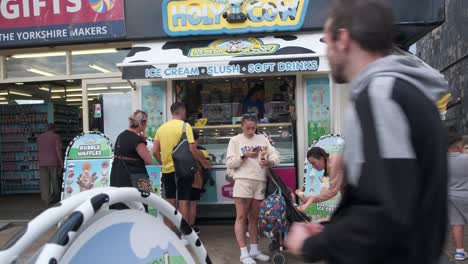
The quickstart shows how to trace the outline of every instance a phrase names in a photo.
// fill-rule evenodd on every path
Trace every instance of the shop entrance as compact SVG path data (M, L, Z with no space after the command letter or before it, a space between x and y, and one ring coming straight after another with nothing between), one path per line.
M215 181L214 185L205 187L206 191L202 196L199 217L204 218L220 218L225 217L229 218L233 216L233 206L217 206L221 204L227 205L233 203L230 185L225 179L225 168L227 148L230 138L241 133L240 119L243 114L251 114L256 115L259 121L258 126L258 133L266 133L274 142L275 148L279 151L281 159L281 166L275 168L292 190L297 186L295 167L295 140L296 136L295 125L295 100L296 76L270 76L266 77L240 78L226 78L174 81L173 86L175 100L187 104L187 120L192 126L194 131L199 134L199 144L206 148L210 155L210 159L214 169L212 175ZM211 207L216 205L216 211Z
M259 120L258 133L267 133L275 142L275 146L280 151L282 164L294 164L294 153L293 138L295 133L292 128L294 111L294 104L295 76L240 78L200 80L180 81L175 81L176 100L183 102L187 105L187 120L200 135L200 141L212 153L212 162L217 165L224 165L225 163L227 145L230 138L240 132L240 117L244 114L255 114Z
M62 80L43 82L36 82L9 84L0 84L0 195L40 193L40 181L38 161L37 136L46 130L48 123L55 123L57 132L61 139L64 153L71 140L82 132L91 129L107 133L111 136L116 135L128 126L126 118L131 112L132 94L132 88L129 83L117 78L104 78L97 80Z

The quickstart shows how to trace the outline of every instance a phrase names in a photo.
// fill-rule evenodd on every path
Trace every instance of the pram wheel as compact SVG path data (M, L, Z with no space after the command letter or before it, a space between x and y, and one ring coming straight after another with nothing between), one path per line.
M272 255L271 262L274 264L285 264L286 262L286 260L284 256L281 252L276 252Z

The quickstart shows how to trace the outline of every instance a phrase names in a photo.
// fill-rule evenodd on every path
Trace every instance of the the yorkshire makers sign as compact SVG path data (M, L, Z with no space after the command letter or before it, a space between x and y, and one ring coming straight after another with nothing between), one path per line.
M126 37L124 10L124 0L0 0L0 46L20 45L52 43L75 42L90 40L102 40Z

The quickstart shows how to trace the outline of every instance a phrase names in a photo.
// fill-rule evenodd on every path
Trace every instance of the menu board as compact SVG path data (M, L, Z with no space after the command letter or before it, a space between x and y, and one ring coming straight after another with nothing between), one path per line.
M67 149L65 160L65 171L63 177L63 186L62 199L65 199L77 193L95 188L110 186L110 174L113 160L112 141L106 136L99 132L89 132L80 135L74 138Z

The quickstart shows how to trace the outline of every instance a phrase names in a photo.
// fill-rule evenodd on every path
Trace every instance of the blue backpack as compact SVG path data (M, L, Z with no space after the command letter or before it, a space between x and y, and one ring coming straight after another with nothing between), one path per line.
M267 197L267 198L260 203L260 207L258 219L259 232L265 235L268 239L272 239L277 235L286 234L289 226L287 219L286 204L284 199L277 191Z

